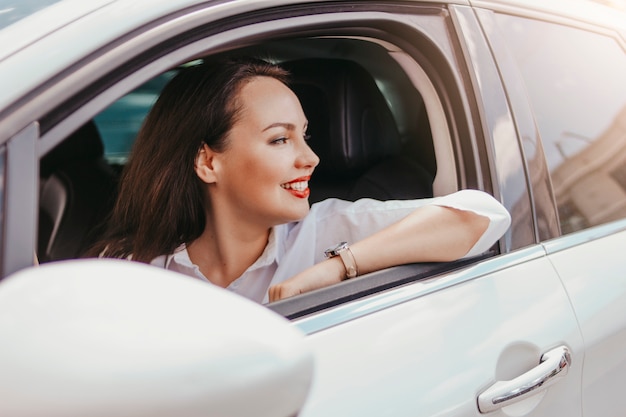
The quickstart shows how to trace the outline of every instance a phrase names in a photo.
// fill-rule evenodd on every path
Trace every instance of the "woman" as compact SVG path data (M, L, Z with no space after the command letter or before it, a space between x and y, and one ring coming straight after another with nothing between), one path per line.
M437 199L382 202L368 199L352 202L331 199L308 207L308 182L319 160L307 144L307 121L297 97L287 86L287 73L279 67L260 60L241 59L205 64L182 70L166 87L145 121L122 177L120 192L104 238L94 249L95 254L149 263L205 280L260 302L273 301L336 283L346 278L405 263L447 261L479 254L488 249L508 228L510 219L505 209L487 193L468 190ZM344 241L350 243L349 248L339 247L325 260L324 250Z

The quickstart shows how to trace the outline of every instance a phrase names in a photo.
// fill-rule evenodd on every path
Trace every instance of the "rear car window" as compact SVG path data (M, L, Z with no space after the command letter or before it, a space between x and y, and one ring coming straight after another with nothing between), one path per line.
M565 234L626 217L626 76L626 54L618 42L611 37L570 27L506 15L497 15L497 21L522 73L545 150L559 212L561 232Z

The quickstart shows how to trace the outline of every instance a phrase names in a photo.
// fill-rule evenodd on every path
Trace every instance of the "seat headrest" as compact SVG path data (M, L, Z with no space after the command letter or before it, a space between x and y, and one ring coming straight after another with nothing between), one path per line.
M43 157L41 161L40 172L41 176L46 177L59 168L78 161L98 159L104 155L104 147L98 129L93 121L89 121L78 129Z
M336 175L356 177L378 161L385 157L395 153L400 149L401 143L395 122L385 99L372 77L365 68L353 61L338 59L304 59L282 63L282 66L291 73L290 86L299 98L309 123L310 145L322 160L316 170L316 178L331 178Z

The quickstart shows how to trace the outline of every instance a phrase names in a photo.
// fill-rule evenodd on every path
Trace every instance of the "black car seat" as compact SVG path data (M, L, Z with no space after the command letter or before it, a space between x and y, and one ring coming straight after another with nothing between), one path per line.
M103 221L112 208L117 184L117 174L104 158L104 148L97 128L91 120L43 157L40 166L40 194L39 211L38 258L40 262L45 262L79 257L97 239Z
M282 64L291 74L291 87L299 98L309 123L310 145L321 159L310 182L312 203L331 197L353 200L366 197L384 200L431 197L433 176L405 152L395 121L387 103L371 75L360 65L352 60L317 58L286 62Z

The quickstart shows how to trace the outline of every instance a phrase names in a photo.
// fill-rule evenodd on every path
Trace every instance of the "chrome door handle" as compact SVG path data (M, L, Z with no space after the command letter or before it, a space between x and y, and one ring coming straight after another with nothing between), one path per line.
M559 380L566 375L571 364L571 355L569 349L563 345L547 352L542 355L539 365L520 376L508 381L499 381L494 384L481 393L478 397L478 408L481 413L487 413L512 404L529 397L545 389Z

